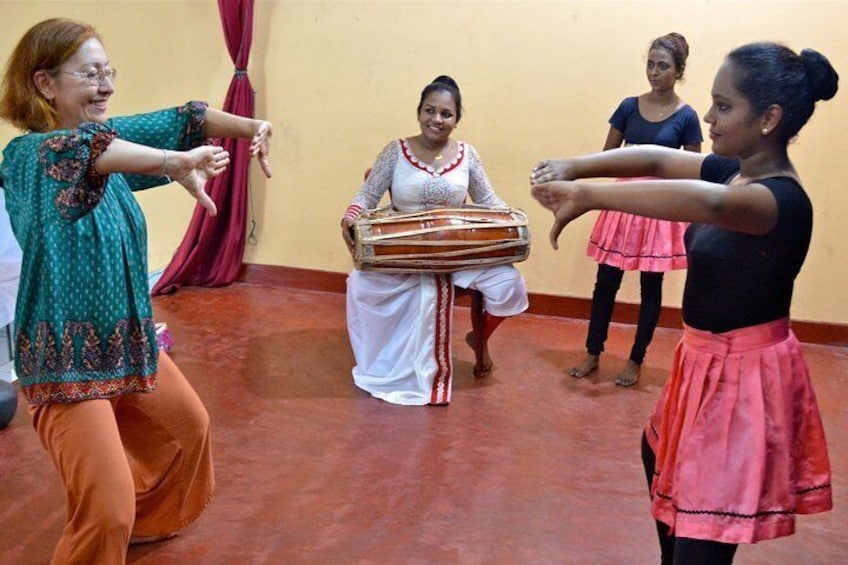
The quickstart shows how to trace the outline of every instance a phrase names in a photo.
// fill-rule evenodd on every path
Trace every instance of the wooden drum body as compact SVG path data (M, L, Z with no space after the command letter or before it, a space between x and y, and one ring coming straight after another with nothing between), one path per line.
M353 228L355 245L354 256L355 268L362 270L403 272L424 272L441 273L513 263L525 260L529 256L530 234L526 215L522 210L508 208L496 209L469 206L460 208L442 208L403 214L386 208L362 214Z

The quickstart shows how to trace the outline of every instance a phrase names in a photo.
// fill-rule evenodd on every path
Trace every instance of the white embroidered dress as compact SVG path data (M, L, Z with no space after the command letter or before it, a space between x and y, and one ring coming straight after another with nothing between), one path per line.
M481 291L484 296L484 309L492 315L504 317L519 314L529 306L523 277L512 265L458 271L452 274L392 273L352 270L347 281L347 320L349 337L357 364L352 371L355 385L376 397L392 403L406 405L447 404L451 397L452 366L451 333L454 285ZM437 169L419 161L413 154L406 140L397 140L387 145L378 157L366 181L348 209L347 216L356 218L363 210L375 208L389 188L393 207L402 213L426 209L461 206L468 196L476 204L492 207L506 207L505 203L493 192L475 148L459 141L456 158Z

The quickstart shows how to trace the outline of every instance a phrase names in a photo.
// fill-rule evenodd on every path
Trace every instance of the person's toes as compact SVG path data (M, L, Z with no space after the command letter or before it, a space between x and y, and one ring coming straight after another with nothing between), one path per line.
M575 378L584 378L599 368L598 358L594 356L589 356L578 366L571 367L568 371L569 375Z
M627 364L624 368L616 377L615 384L619 386L627 387L635 385L638 381L640 377L640 366L629 360Z

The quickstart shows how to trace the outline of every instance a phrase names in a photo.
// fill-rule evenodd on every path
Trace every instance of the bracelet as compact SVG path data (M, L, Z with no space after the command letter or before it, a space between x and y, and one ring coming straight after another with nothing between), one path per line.
M361 214L363 209L361 205L356 204L349 205L343 218L344 219L348 219L355 222Z
M163 159L162 170L160 176L165 177L169 177L166 175L168 159L167 151L165 149L161 149L161 150L163 154Z

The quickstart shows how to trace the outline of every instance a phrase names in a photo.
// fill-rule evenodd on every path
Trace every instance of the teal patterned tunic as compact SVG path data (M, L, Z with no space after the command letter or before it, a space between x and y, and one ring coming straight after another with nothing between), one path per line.
M32 404L79 401L154 390L158 355L148 286L146 228L143 213L131 192L167 183L167 178L119 174L99 175L92 164L115 138L162 149L185 150L202 144L206 104L191 101L182 107L109 120L106 124L87 122L73 129L23 135L12 140L4 151L0 172L13 231L24 253L16 308L15 367L24 394Z

